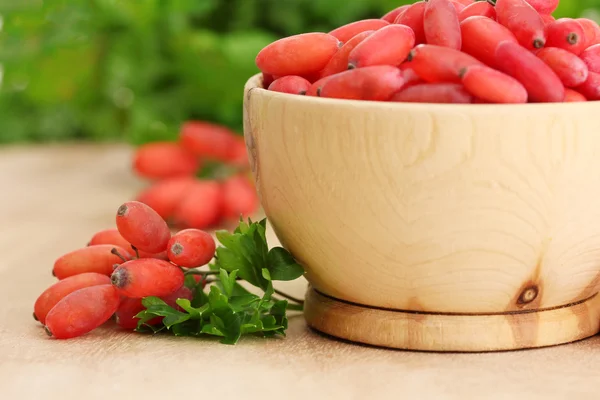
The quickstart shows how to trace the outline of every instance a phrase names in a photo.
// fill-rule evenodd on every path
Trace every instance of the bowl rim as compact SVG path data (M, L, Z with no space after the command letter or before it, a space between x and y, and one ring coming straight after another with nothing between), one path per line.
M489 103L475 104L455 104L433 103L412 103L358 100L341 99L306 96L270 91L262 87L262 73L257 73L249 78L245 84L244 91L246 101L253 92L272 99L279 98L300 104L312 103L324 106L344 106L366 108L364 107L392 110L406 110L435 112L434 111L456 112L475 111L479 110L488 112L493 109L505 112L524 112L522 111L533 112L537 110L545 112L563 112L567 110L575 110L587 109L591 112L600 112L600 101L547 103L503 104Z

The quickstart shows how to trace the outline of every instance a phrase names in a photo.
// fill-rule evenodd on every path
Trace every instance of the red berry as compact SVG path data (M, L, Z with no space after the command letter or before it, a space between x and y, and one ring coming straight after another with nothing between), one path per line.
M168 225L158 213L145 204L137 201L131 201L123 204L119 207L116 216L116 224L120 234L130 243L138 249L151 253L159 253L166 250L168 242L171 236Z
M110 284L110 279L108 276L96 273L84 273L69 277L54 284L44 291L37 299L34 306L34 317L43 324L45 323L46 316L51 309L61 300L69 294L75 291L85 287Z
M555 21L547 26L546 37L547 35L546 47L555 47L567 50L576 55L579 55L585 48L587 42L583 28L576 20L568 18L563 18Z
M50 311L46 317L45 323L48 334L58 339L67 339L83 335L102 325L111 318L118 308L120 301L120 297L118 293L112 285L107 284L105 285L98 285L82 288L69 294L57 303Z
M111 276L111 282L118 290L121 295L132 298L141 298L149 296L165 296L171 294L183 286L184 282L184 274L180 268L164 260L150 259L136 259L122 264L114 270Z
M223 192L220 184L213 181L196 181L186 193L179 203L173 214L173 220L178 226L189 228L206 229L216 225L222 217L223 209Z
M466 7L474 3L477 0L453 0L465 6Z
M592 46L588 48L581 54L581 58L585 63L590 71L597 73L600 73L600 44Z
M582 59L581 59L571 52L559 48L547 47L537 52L537 56L547 64L558 76L566 87L575 87L581 85L587 80L588 74L588 68Z
M121 327L125 329L131 330L136 329L139 319L135 317L137 314L145 309L140 298L124 298L115 314L116 318L116 323ZM193 294L189 288L183 286L171 295L160 297L166 303L170 306L181 311L183 310L176 303L177 299L187 299L191 301L193 298ZM162 321L163 317L156 317L146 321L146 324L151 325L157 325Z
M92 238L89 243L89 245L93 245L108 244L120 247L126 250L130 254L121 254L126 257L128 256L131 257L135 254L130 243L125 240L121 235L117 229L107 229L102 231L97 232ZM153 258L166 259L166 252L156 253L150 253L138 250L140 258Z
M109 276L112 274L114 265L124 262L119 257L111 252L114 247L118 252L125 257L129 257L129 253L124 249L120 247L112 245L93 245L70 252L57 259L54 264L53 274L60 280L76 275L86 273L93 272Z
M497 21L509 29L514 34L521 45L530 50L542 48L546 44L545 26L544 22L539 13L524 0L497 0L496 5Z
M398 15L411 6L409 5L403 5L392 10L386 14L381 18L389 23L394 23L394 22Z
M306 96L311 96L315 97L318 96L318 93L320 89L326 81L330 78L336 74L328 76L325 76L319 80L312 84L308 91L307 90Z
M496 60L500 70L513 77L523 84L527 90L529 95L529 100L535 102L562 102L564 99L564 86L559 78L553 70L539 58L525 48L512 42L506 41L499 44L496 51Z
M388 101L392 95L401 89L404 83L401 72L397 67L387 66L372 66L362 68L354 69L331 76L324 83L321 87L319 93L320 97L361 100L380 101Z
M576 19L583 29L585 33L586 43L584 48L588 48L593 45L600 44L600 26L594 21L589 19L583 18Z
M180 136L181 145L197 156L224 161L228 159L236 135L229 129L223 126L206 122L191 121L184 124L181 129Z
M462 44L460 24L458 17L458 13L456 9L449 0L429 0L425 8L424 19L424 28L426 40L428 44L437 45L452 48L457 50L461 49Z
M461 79L459 74L462 69L474 65L482 65L482 63L471 56L465 53L450 48L432 45L419 45L410 53L408 66L412 69L425 81L433 83L460 83Z
M517 40L509 29L489 18L478 16L466 18L461 24L462 38L463 47L462 51L476 58L491 67L497 68L495 56L496 49L499 43L503 41L511 41L517 44Z
M269 86L275 79L273 76L273 75L262 73L262 87L266 89L266 88L270 87Z
M392 97L391 101L398 102L427 103L473 103L473 97L466 91L462 85L451 83L426 83L424 84L416 84L405 89L396 94Z
M307 80L301 77L292 75L288 75L277 79L268 87L268 90L285 93L300 95L304 95L310 87L311 83Z
M353 22L342 26L333 30L329 34L335 37L340 41L344 43L348 41L352 38L360 33L367 31L373 30L375 31L389 25L390 23L382 19L366 19ZM313 50L311 49L308 54L309 54L311 59L313 56Z
M600 100L600 73L590 72L589 73L588 79L580 86L575 89L586 97L590 101L595 101Z
M137 195L136 200L147 205L154 210L165 220L171 220L178 205L182 200L189 189L193 186L197 179L190 177L182 177L180 178L173 178L157 182Z
M501 72L485 66L472 66L465 69L462 78L462 82L466 90L472 95L480 99L490 103L527 103L528 95L527 91L523 85L515 79Z
M457 0L448 0L455 9L458 15L466 6Z
M214 256L216 245L212 236L204 231L196 229L187 229L179 232L173 236L169 242L168 251L168 255L171 262L179 266L187 268L196 268L207 264Z
M547 15L551 14L555 11L559 4L559 0L527 0L527 4L528 2L539 14Z
M415 71L411 68L410 67L410 63L405 63L401 65L400 64L399 68L402 72L402 75L404 79L405 83L403 87L403 88L407 88L409 86L420 83L424 83Z
M564 101L567 102L583 102L587 101L586 97L584 96L580 93L572 89L566 87L565 92L565 97Z
M363 40L349 53L348 60L348 68L360 68L368 66L383 65L387 65L396 66L404 62L415 43L415 35L411 28L403 25L393 24L380 29Z
M224 214L225 218L233 220L239 220L240 217L248 217L252 215L258 210L260 203L256 189L252 184L247 177L239 175L228 178L223 184L224 208Z
M546 27L551 24L555 22L557 20L551 15L542 14L539 16L541 16L543 20Z
M327 63L337 51L339 47L339 42L337 38L330 34L314 32L296 35L280 39L270 44L261 50L256 58L256 64L260 70L264 73L280 76L293 75L304 75L318 72L324 68Z
M394 22L396 24L400 24L405 25L409 27L414 30L415 36L415 44L422 44L426 42L426 39L424 27L424 18L425 10L427 3L424 1L420 1L415 3L399 14Z
M154 142L142 146L138 148L134 156L133 169L139 176L151 179L161 179L178 176L193 175L199 169L200 165L199 160L188 151L176 143L164 142Z
M355 47L376 31L371 30L369 31L362 32L352 38L343 45L340 49L332 58L327 65L321 72L321 76L325 77L345 71L348 69L348 59L350 54ZM316 89L314 89L314 93L309 89L306 95L316 95Z
M248 169L249 167L249 162L248 155L244 138L245 137L236 135L235 139L230 150L229 155L226 161L229 164L238 167Z
M459 21L463 21L468 18L474 16L481 16L496 20L496 13L495 8L491 4L486 1L478 1L466 7L459 13Z

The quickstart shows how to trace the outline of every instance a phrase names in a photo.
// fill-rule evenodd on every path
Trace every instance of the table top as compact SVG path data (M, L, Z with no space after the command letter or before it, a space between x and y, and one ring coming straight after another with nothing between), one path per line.
M50 272L55 259L64 253L83 246L94 232L114 226L114 214L121 203L131 199L144 184L130 172L131 149L121 145L47 145L41 146L0 148L0 300L0 399L104 399L111 398L174 399L192 396L216 396L211 398L284 399L395 399L406 398L429 399L597 399L600 394L600 337L554 348L501 353L469 354L445 354L388 350L348 343L323 336L309 329L301 315L291 316L288 337L280 339L243 338L237 346L222 345L213 340L146 335L122 331L108 325L77 339L60 341L49 338L32 318L33 303L39 294L55 281ZM292 294L302 296L306 288L305 280L278 285ZM269 231L270 246L278 244L273 232Z

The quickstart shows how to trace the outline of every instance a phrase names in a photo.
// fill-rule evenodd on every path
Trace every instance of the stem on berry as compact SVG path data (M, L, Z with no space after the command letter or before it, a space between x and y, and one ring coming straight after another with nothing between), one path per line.
M137 248L133 245L131 245L132 248L135 252L137 260L138 259L140 258L139 256L139 252Z
M111 251L111 253L119 257L123 262L127 262L128 260L122 255L119 252L116 248L112 248Z
M578 43L579 41L579 37L576 33L572 32L568 34L567 38L567 42L572 45L574 45Z
M296 298L277 289L274 289L274 292L279 295L287 299L299 304L299 305L303 305L304 303L304 301L300 299Z

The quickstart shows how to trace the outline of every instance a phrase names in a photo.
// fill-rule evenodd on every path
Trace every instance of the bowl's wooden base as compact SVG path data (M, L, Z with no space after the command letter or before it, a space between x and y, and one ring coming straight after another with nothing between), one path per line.
M324 333L351 341L386 347L411 350L433 351L471 352L515 350L550 346L568 343L587 338L594 335L600 331L600 294L585 301L558 308L517 313L481 314L445 314L423 313L376 308L354 304L332 298L309 288L306 299L304 314L308 324L315 329Z

